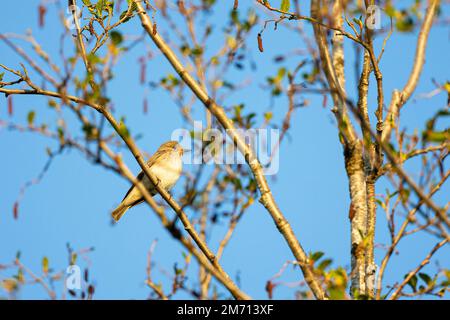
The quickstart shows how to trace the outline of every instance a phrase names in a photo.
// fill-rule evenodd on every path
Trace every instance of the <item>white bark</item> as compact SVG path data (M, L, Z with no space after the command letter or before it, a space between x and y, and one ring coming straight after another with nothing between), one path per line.
M351 286L350 291L353 296L365 294L366 290L365 278L365 258L363 241L366 236L367 216L367 204L366 181L366 176L364 168L363 151L363 143L359 140L345 149L345 158L347 174L349 179L349 188L351 200L351 210L353 213L351 216L351 250L352 254L351 263Z

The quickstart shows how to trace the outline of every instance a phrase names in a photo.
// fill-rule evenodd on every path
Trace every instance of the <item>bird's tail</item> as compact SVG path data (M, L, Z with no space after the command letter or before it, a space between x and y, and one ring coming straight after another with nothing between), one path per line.
M129 206L127 206L122 203L112 212L112 216L115 221L118 222L120 219L129 208Z

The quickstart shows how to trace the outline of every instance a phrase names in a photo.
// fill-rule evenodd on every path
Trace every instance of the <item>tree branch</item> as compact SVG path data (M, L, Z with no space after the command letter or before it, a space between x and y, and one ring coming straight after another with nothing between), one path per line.
M251 298L241 291L222 268L212 251L210 250L205 242L201 240L197 233L184 212L178 204L165 189L158 185L156 177L151 173L133 139L129 137L120 129L119 125L107 108L103 106L69 95L63 95L59 93L38 89L31 90L15 89L8 89L0 88L0 92L5 93L5 95L16 94L29 94L49 96L70 100L74 102L83 104L92 108L101 113L108 121L114 129L120 136L141 167L141 168L153 183L157 191L162 197L174 210L182 222L186 230L209 261L213 267L209 267L209 262L205 266L230 292L236 299L247 299ZM140 188L145 195L145 188Z
M412 70L406 84L401 92L394 90L389 108L383 125L384 127L382 137L383 142L389 138L392 129L395 125L395 121L401 108L408 100L416 88L425 60L425 52L429 34L436 11L436 9L440 2L439 0L430 0L429 5L426 11L425 18L418 37L414 61Z
M309 264L308 258L295 235L290 225L276 204L265 177L260 163L256 157L253 150L248 146L236 130L233 123L227 116L223 108L216 104L184 67L173 51L153 28L155 28L139 0L133 0L138 8L138 13L143 27L150 37L182 79L204 105L226 130L229 136L243 155L254 176L261 194L260 201L271 215L278 229L282 234L287 242L292 252L298 261L304 275L306 281L317 299L325 299L326 295L318 280Z
M430 262L431 257L443 246L449 241L446 238L435 245L428 255L425 258L420 264L418 264L420 265L410 272L408 274L403 281L390 297L390 300L395 300L399 298L401 294L403 289L408 283L411 279L413 277L426 265Z

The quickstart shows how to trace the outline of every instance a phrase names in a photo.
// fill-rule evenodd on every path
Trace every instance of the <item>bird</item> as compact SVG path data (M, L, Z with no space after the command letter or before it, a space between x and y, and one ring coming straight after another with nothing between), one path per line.
M184 151L181 145L176 141L169 141L162 144L151 158L148 160L147 165L150 171L156 178L160 187L168 191L175 185L182 173L182 158ZM112 211L112 217L117 223L128 209L143 202L144 198L141 192L136 185L132 185L119 205ZM137 181L142 182L144 186L149 192L151 196L158 194L154 185L142 170L137 177Z

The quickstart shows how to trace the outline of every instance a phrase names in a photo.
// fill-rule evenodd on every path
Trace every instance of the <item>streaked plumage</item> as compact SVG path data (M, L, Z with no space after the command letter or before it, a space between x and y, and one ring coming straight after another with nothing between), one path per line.
M180 144L175 141L170 141L161 145L154 155L149 160L147 164L153 174L159 181L159 185L163 188L168 191L173 187L181 175L182 169L182 160L183 150ZM143 195L134 184L128 191L119 206L111 213L115 221L118 221L128 209L144 201ZM154 196L157 192L153 185L142 170L137 176L137 180L142 182L152 196Z

